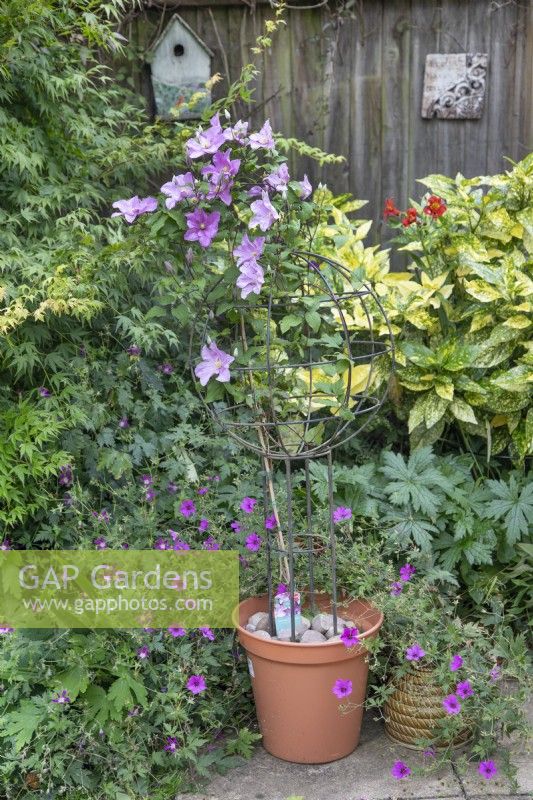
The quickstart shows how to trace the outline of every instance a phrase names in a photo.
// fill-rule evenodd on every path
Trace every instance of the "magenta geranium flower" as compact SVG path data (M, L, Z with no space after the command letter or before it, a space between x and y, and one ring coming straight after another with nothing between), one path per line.
M189 691L193 694L199 694L206 690L207 687L205 679L203 675L192 675L188 680L186 686Z
M251 203L250 207L253 213L249 223L250 228L258 227L263 231L268 230L275 221L279 219L279 214L270 201L269 197L267 192L263 190L261 194L261 198Z
M44 398L48 398L51 397L51 393L49 389L43 386L40 386L38 390L39 395Z
M61 486L70 486L73 478L72 473L72 467L69 465L64 465L59 468L58 483Z
M408 765L401 761L396 761L393 765L391 769L391 774L395 779L399 780L407 778L411 775L411 770Z
M167 628L167 630L171 635L171 636L175 638L179 638L185 636L187 632L185 628L179 627L174 627L172 626Z
M139 479L142 485L146 487L150 487L153 483L153 479L151 475L147 474L142 474Z
M158 366L158 370L164 375L169 375L173 374L174 370L174 369L173 365L167 362L164 363Z
M390 595L396 597L400 595L402 593L403 589L403 583L401 582L396 581L391 584Z
M265 529L270 530L274 529L276 526L276 518L274 514L267 516L264 523Z
M348 696L352 693L352 681L348 680L341 679L337 679L335 683L332 688L333 693L337 698L342 699Z
M201 633L202 637L207 639L210 641L214 641L215 639L215 635L211 629L210 627L205 626L198 628L200 635Z
M186 151L189 158L194 159L207 155L216 153L225 141L225 136L220 124L219 115L217 112L210 120L210 127L204 131L199 130L194 137L188 140L185 144Z
M240 509L246 513L252 513L257 503L257 499L250 497L245 497L242 501L240 505Z
M414 643L414 644L406 649L405 658L409 661L417 661L424 657L426 653L418 643Z
M187 225L187 230L183 238L188 241L198 241L203 248L208 248L218 232L220 217L220 213L216 211L209 213L203 209L198 208L193 211L185 214Z
M204 549L212 551L215 551L220 550L220 544L215 540L213 536L209 536L203 543Z
M214 341L207 345L203 346L201 352L202 361L196 367L194 371L202 386L205 386L212 377L216 376L216 380L220 382L229 382L231 377L228 366L236 359L218 348Z
M207 486L203 486L205 487L200 487L197 492L198 494L198 495L202 496L208 493L209 490Z
M155 490L151 488L147 490L145 494L145 498L146 502L152 502L155 500L156 494Z
M266 239L265 237L257 237L251 240L245 233L239 245L233 249L233 254L236 259L239 266L251 261L256 262L261 256L263 252Z
M478 767L478 771L481 776L487 780L489 780L496 776L498 772L497 766L493 760L481 761Z
M140 356L142 351L140 347L136 345L130 345L127 349L128 356L129 355L133 357Z
M257 533L253 532L245 539L245 547L250 551L255 552L259 550L261 546L262 539Z
M493 683L501 678L502 674L501 668L497 665L495 665L491 670L489 674L490 675L490 679Z
M427 747L423 752L423 756L426 758L432 758L436 757L436 750L432 747Z
M61 692L56 693L56 696L52 698L51 702L58 704L67 704L71 702L71 700L66 690L62 690Z
M470 697L474 694L471 684L468 680L458 682L456 688L456 692L459 697L463 699Z
M348 507L338 506L333 512L333 522L338 523L351 519L352 515L352 510Z
M11 627L3 626L5 627L0 627L0 635L4 635L12 633L15 629Z
M107 543L105 538L103 537L96 537L93 541L93 543L97 550L102 550L107 548Z
M231 521L230 527L236 532L241 532L243 528L242 527L241 523L240 523L237 521L233 521L232 523Z
M154 549L163 550L168 550L169 548L169 544L167 540L161 537L156 541L154 545Z
M118 209L117 211L112 213L111 217L122 216L130 224L134 222L137 217L145 213L154 212L157 208L157 199L153 197L140 198L136 195L131 198L114 202L111 207Z
M145 645L144 645L137 650L137 656L140 660L144 660L150 657L150 648Z
M196 507L194 501L189 499L186 499L181 502L179 510L182 515L187 518L193 516L196 512Z
M122 429L126 429L130 427L130 423L128 418L129 417L125 416L120 419L118 423L118 427Z
M176 493L178 491L178 487L176 483L172 481L169 481L167 485L167 492L171 493L172 494Z
M256 150L260 148L269 149L275 149L275 143L271 126L269 120L266 120L260 131L256 133L251 134L249 138L249 144L252 150Z
M240 274L236 282L236 286L241 289L241 298L244 299L251 293L260 294L264 281L264 273L262 267L256 262L249 261L245 263L239 268Z
M199 524L198 528L199 532L205 532L208 530L209 526L209 520L205 518L201 518Z
M180 201L193 197L195 193L194 186L194 178L191 172L187 172L173 177L170 182L165 183L161 188L161 192L167 196L165 203L167 209L172 209Z
M456 695L450 694L443 699L442 704L443 707L448 714L453 715L460 713L461 709L461 705Z
M459 654L454 655L450 661L449 667L450 671L455 672L462 668L464 663L462 656Z
M12 541L7 538L5 538L0 545L0 550L3 551L8 551L12 549L11 542Z
M166 742L164 749L165 751L175 753L179 746L178 741L176 737L167 737Z
M346 647L350 647L359 644L359 631L357 627L346 627L343 631L341 635L341 639Z
M312 186L306 174L304 174L303 180L299 182L299 190L300 198L303 200L307 199L312 193Z
M401 581L408 582L412 578L417 569L408 563L407 563L401 567L399 571Z

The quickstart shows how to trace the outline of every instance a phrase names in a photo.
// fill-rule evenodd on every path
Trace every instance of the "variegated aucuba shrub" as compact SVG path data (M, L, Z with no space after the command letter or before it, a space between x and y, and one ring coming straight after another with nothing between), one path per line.
M355 234L347 217L338 218L334 235L324 229L323 250L336 253L341 261L363 271L380 296L395 333L397 369L392 395L398 414L407 420L413 446L431 444L454 428L463 444L478 452L483 438L487 457L506 451L519 463L533 451L533 350L531 336L533 322L533 153L502 175L466 179L460 174L453 178L433 174L419 181L429 189L420 202L401 212L389 198L383 215L399 234L393 243L408 259L406 272L391 272L387 254L375 252L371 255L359 245L360 228ZM354 327L364 328L367 322L362 316L352 320ZM386 363L379 379L385 380L390 368ZM339 238L339 227L344 227L344 239Z

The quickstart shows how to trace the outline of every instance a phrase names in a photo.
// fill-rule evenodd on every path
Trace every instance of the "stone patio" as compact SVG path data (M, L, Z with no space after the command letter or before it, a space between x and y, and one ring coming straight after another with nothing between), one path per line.
M302 800L441 800L483 800L487 798L533 800L533 765L531 752L516 745L514 759L519 768L519 790L517 794L510 794L507 782L502 778L485 781L473 765L465 776L460 776L453 766L448 767L436 775L397 781L390 774L390 767L395 760L401 759L411 766L421 763L423 756L409 749L394 745L385 735L382 722L376 721L371 713L367 713L364 720L360 744L354 753L345 759L325 765L298 765L282 761L268 754L262 747L258 747L250 761L222 776L215 777L203 794L178 795L177 800ZM533 719L533 701L529 706L529 716Z

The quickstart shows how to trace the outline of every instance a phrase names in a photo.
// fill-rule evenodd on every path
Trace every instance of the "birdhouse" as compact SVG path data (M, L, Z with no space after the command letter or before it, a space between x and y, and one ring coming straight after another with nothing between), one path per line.
M157 115L166 118L193 118L200 117L203 110L211 101L210 93L204 88L211 75L211 61L213 53L190 26L176 13L170 21L151 49L150 54L152 83ZM190 110L181 108L196 92L203 92L205 96Z

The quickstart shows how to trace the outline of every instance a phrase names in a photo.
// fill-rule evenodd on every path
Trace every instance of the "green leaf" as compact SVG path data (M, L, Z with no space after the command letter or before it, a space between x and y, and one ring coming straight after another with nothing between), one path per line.
M477 424L477 420L474 412L471 406L459 397L455 397L450 406L450 409L453 415L459 420L464 422L468 422L473 424Z
M488 503L485 510L485 514L488 518L497 519L502 519L506 529L506 539L509 545L513 545L523 536L527 535L533 522L533 482L528 483L520 491L520 486L514 474L511 474L508 483L502 480L488 480L487 484L495 499Z
M18 752L31 742L34 735L47 713L45 708L37 706L32 701L26 700L22 700L17 710L8 713L4 715L0 732L0 736L14 738L15 750Z
M305 319L315 333L318 332L321 325L322 319L319 313L315 311L308 311L305 315Z
M292 314L289 314L282 318L279 324L282 333L286 333L290 328L295 327L301 325L302 321L300 317Z

